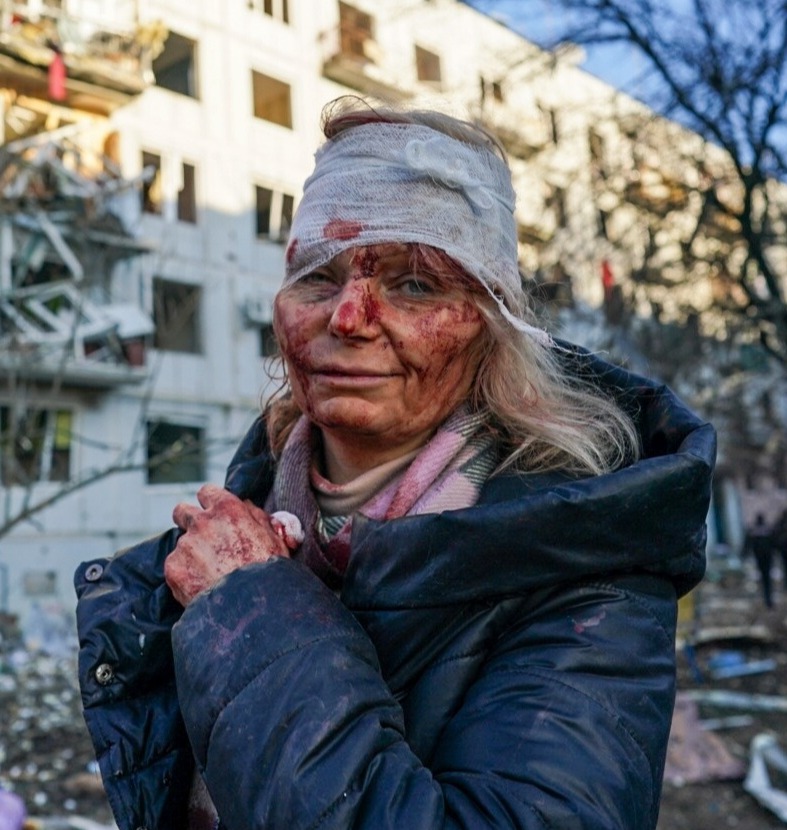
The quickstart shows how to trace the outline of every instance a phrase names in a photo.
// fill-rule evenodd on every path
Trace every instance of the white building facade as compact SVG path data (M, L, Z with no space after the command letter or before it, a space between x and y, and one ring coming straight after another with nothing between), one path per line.
M456 0L142 0L63 0L53 5L32 1L4 7L0 69L8 147L37 133L12 124L11 115L42 111L42 136L52 124L83 123L104 136L104 148L124 179L138 181L118 210L134 246L99 275L76 278L57 236L45 233L47 267L36 265L8 215L0 239L7 313L0 337L21 336L11 318L23 312L30 326L35 292L51 282L71 282L98 307L97 318L114 310L123 356L107 380L88 339L70 369L35 375L33 363L0 366L0 408L7 431L34 411L35 434L27 435L28 458L18 446L4 449L3 515L8 522L51 496L52 506L34 513L0 538L0 610L24 616L47 608L73 609L72 573L79 561L105 555L170 527L174 503L192 499L202 481L220 482L234 446L252 422L269 387L264 368L270 349L271 303L282 276L288 225L320 139L319 116L325 102L349 93L441 108L461 117L481 118L501 132L509 149L519 193L518 215L524 268L544 267L535 255L544 241L560 234L571 249L575 287L591 305L602 302L601 264L608 257L588 192L592 167L588 131L596 108L607 106L616 93L575 66L570 55L557 64L511 30ZM159 54L150 48L153 76L141 65L139 90L91 78L78 66L78 44L108 41L93 35L108 30L127 33L136 47L169 33ZM32 68L6 42L23 24L40 25L53 19L65 57L65 90L58 88L52 64ZM97 481L58 499L64 488L93 474ZM61 232L73 249L78 235L66 228ZM122 327L137 319L125 340ZM106 107L90 103L104 94ZM123 471L103 475L113 464Z

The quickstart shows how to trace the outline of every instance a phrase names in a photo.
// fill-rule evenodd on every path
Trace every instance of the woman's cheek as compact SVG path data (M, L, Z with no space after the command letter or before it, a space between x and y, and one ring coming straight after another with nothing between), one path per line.
M458 308L450 307L442 309L434 314L423 317L417 321L414 341L424 353L433 356L439 355L449 362L460 355L479 337L483 328L479 312L471 304L463 305Z
M305 348L308 342L308 337L305 333L302 326L299 326L297 316L291 311L277 309L274 313L274 332L282 355L288 367L288 371L292 371L298 364L303 362Z

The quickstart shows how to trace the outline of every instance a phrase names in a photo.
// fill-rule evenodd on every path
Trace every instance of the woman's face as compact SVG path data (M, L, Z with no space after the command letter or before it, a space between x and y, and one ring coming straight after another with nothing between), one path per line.
M470 347L479 341L483 326L481 315L466 292L450 276L412 271L410 252L404 244L387 244L349 249L279 293L275 305L275 328L288 370L294 399L311 420L329 435L376 440L385 447L405 451L418 447L468 394L479 362L479 349Z

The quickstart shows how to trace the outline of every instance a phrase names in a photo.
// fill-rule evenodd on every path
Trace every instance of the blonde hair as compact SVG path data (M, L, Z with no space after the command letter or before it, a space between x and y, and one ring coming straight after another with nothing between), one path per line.
M480 283L443 251L420 243L410 246L414 273L425 270L444 277L467 292L484 318L485 326L476 347L480 350L480 360L469 402L474 410L485 415L488 428L495 436L502 453L501 467L529 471L565 470L581 474L602 474L631 462L639 456L638 436L631 418L616 402L593 382L566 368L566 353L559 347L551 347L512 327ZM505 152L495 138L481 127L432 110L399 111L388 107L375 109L362 99L346 96L328 105L323 112L322 127L328 141L357 125L373 123L402 123L426 125L462 142L484 146L505 161ZM266 406L267 425L272 452L280 452L300 412L289 391L286 374L279 389ZM535 317L523 289L510 310L522 319L535 324Z

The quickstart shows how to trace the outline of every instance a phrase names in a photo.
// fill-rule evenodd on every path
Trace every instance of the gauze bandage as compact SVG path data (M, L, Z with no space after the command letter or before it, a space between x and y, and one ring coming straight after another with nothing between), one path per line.
M519 308L522 289L518 267L516 226L514 217L515 195L507 165L488 149L456 140L426 126L407 124L375 123L354 127L325 143L317 152L314 172L308 179L290 231L285 287L349 248L392 242L426 244L444 251L484 285L510 324L544 342L550 341L545 332L526 323L510 310Z

